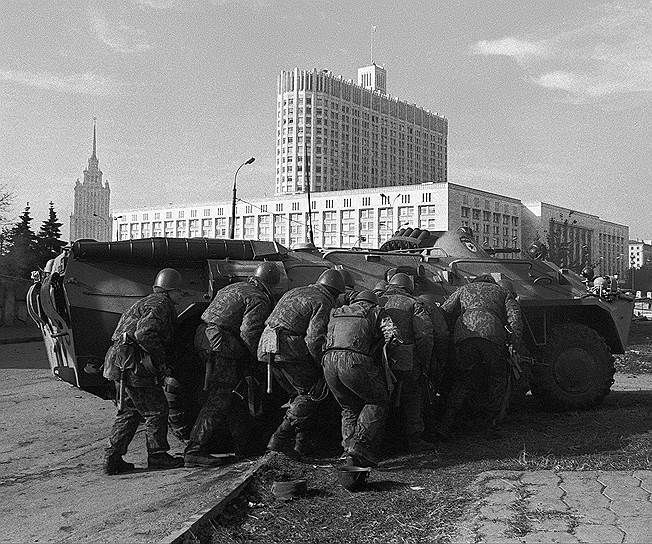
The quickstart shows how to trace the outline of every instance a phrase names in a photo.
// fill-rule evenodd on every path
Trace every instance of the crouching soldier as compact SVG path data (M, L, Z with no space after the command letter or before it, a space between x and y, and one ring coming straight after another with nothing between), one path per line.
M484 274L474 278L473 282L457 289L442 305L442 309L454 325L454 339L456 351L455 373L456 379L447 401L446 410L438 432L443 438L447 437L455 421L455 416L462 407L478 376L482 374L487 375L487 385L489 400L489 407L487 415L488 432L489 436L499 434L497 427L504 412L503 405L508 385L508 367L506 346L507 334L505 326L509 326L512 331L512 340L515 346L519 347L522 331L522 320L520 306L511 293L497 284L491 275Z
M185 451L185 466L216 466L222 462L209 454L208 447L215 430L225 422L231 434L237 452L241 453L247 445L250 429L247 411L242 404L233 402L233 392L242 380L253 373L258 345L265 322L273 307L273 298L271 290L280 280L279 271L273 263L266 262L260 264L248 281L231 284L219 290L202 316L205 325L197 329L196 344L206 365L206 377L205 386L208 390L208 397L198 416Z
M169 374L169 358L177 319L176 306L181 300L181 275L176 269L166 268L157 274L153 287L153 293L136 302L121 316L112 338L113 344L109 349L105 358L104 377L118 381L118 411L111 433L104 463L104 471L111 476L134 469L134 465L122 459L141 421L144 421L148 458L148 467L154 469L168 469L183 466L183 458L170 456L167 452L170 448L167 438L168 424L168 404L161 386L163 378Z
M420 452L434 449L434 445L423 439L424 426L423 413L423 372L430 363L433 346L433 330L432 323L422 303L413 297L414 286L413 279L404 273L396 273L391 279L385 293L386 300L384 308L398 329L401 342L391 346L388 352L391 367L399 379L397 390L400 418L407 441L407 446L410 452Z
M389 397L388 387L381 359L381 353L384 342L391 340L394 330L392 321L378 304L378 297L371 291L362 291L356 295L352 303L333 310L330 318L323 362L325 378L331 391L342 408L341 424L342 444L347 464L359 466L374 466L378 463L377 454L384 430L388 411Z
M314 417L319 401L323 399L328 391L323 378L321 361L330 312L336 304L336 298L345 291L345 284L342 276L338 270L325 270L314 284L295 288L284 294L268 318L258 349L258 359L269 365L276 381L290 394L294 394L283 420L272 436L267 446L268 450L303 456L312 453L308 434L314 425Z

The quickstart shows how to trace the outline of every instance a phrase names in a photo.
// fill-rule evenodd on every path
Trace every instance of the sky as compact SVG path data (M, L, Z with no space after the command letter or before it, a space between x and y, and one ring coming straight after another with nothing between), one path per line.
M13 216L18 216L29 201L36 229L47 216L48 201L53 201L67 236L75 179L81 178L91 152L93 117L97 118L97 153L105 179L111 184L111 209L188 204L229 199L235 168L252 155L257 161L239 172L238 185L241 196L274 194L276 79L281 69L317 68L355 79L358 67L369 63L371 29L374 25L374 61L386 68L388 93L446 116L449 124L448 181L530 201L543 201L587 212L630 227L630 238L652 238L652 1L646 0L595 1L591 0L368 0L0 0L0 184L15 193Z

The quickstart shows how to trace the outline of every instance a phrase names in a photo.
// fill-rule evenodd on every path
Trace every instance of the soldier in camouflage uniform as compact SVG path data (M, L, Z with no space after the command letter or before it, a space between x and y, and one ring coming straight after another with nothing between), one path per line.
M144 421L148 456L148 467L157 469L174 468L183 466L183 459L170 456L167 452L170 448L167 440L168 422L168 404L160 384L165 376L169 374L169 358L177 319L176 306L181 300L181 275L174 269L168 268L160 271L155 280L152 293L137 302L124 313L118 323L112 338L113 344L107 353L105 365L123 368L123 388L117 383L117 389L123 393L111 433L104 463L105 473L112 475L132 470L135 466L121 459L134 436L140 422ZM128 365L122 358L126 352L125 347L133 354L133 365Z
M446 366L448 361L449 339L450 334L446 320L442 311L438 304L435 296L429 293L425 293L418 296L417 300L423 304L432 324L433 338L433 351L425 371L432 383L436 386L439 384L443 371Z
M338 270L328 270L322 273L315 284L295 288L284 294L268 318L258 349L258 359L267 363L271 361L274 378L288 392L296 395L291 401L283 420L269 441L267 449L295 455L305 455L310 453L310 442L307 434L312 428L319 398L326 392L321 365L321 361L331 309L336 306L336 297L345 292L345 283Z
M457 377L449 396L445 413L438 431L443 437L447 436L454 422L455 415L461 409L468 394L472 390L474 381L484 365L486 370L489 401L488 434L495 433L507 389L508 369L506 343L508 339L505 325L509 326L512 332L509 339L517 349L520 345L522 334L522 319L520 306L511 293L497 284L491 275L480 275L470 283L459 288L442 304L442 310L446 313L450 323L454 323L453 337L456 349L456 371Z
M272 287L279 283L280 277L278 269L273 263L266 262L260 264L248 281L231 284L219 290L202 316L205 325L198 328L196 339L196 345L202 358L212 370L209 382L208 396L198 416L185 451L185 466L215 466L222 463L218 459L209 455L208 447L213 434L220 424L226 423L231 433L237 452L241 453L246 447L250 431L249 415L242 403L234 402L233 391L245 377L252 374L260 337L273 306Z
M422 303L413 297L414 284L412 278L403 273L396 273L391 279L384 295L386 299L384 308L399 332L401 344L393 345L387 350L391 365L399 380L398 391L400 395L400 418L407 440L408 449L413 452L426 451L434 448L434 445L423 439L424 424L423 417L423 375L430 363L430 358L433 348L433 330L432 323Z
M342 445L347 463L359 466L373 466L377 464L377 451L383 434L388 411L389 395L381 354L383 342L391 340L394 326L390 319L379 305L377 296L371 290L358 293L351 304L336 309L331 312L323 361L325 378L331 391L342 408L341 417Z

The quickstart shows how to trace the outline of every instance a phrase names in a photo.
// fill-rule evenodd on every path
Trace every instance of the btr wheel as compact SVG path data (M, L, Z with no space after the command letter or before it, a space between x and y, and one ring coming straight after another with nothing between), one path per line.
M539 354L534 368L531 388L533 396L548 410L573 410L590 408L601 403L613 384L614 364L613 356L603 338L593 329L577 323L571 323L552 327L546 344Z

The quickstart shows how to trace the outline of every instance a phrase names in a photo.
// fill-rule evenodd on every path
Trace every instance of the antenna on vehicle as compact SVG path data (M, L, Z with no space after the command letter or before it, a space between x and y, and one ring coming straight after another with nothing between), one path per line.
M312 219L311 193L310 186L310 161L308 153L308 145L306 141L304 144L305 170L305 184L307 192L308 204L308 217L309 237L309 241L314 247L314 239Z

